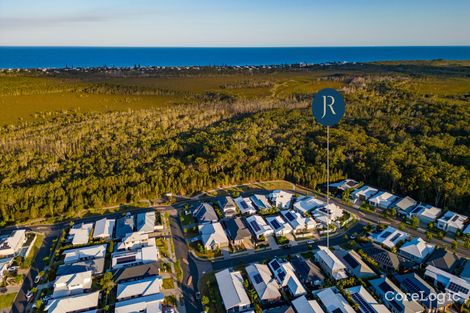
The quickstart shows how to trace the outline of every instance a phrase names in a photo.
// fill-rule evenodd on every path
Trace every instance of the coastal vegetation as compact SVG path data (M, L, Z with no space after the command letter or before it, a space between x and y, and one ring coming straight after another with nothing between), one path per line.
M252 181L284 179L314 188L326 181L326 130L314 122L309 107L312 96L318 90L325 87L338 88L345 96L347 105L345 117L339 125L330 130L331 142L330 163L332 180L351 177L401 195L409 195L421 201L460 212L468 212L470 197L470 69L467 64L430 63L382 64L331 66L289 69L202 69L169 70L143 75L138 69L109 73L105 71L52 73L30 72L0 74L0 121L3 125L0 129L0 223L5 224L49 217L66 218L87 209L156 198L166 193L189 195L220 186Z

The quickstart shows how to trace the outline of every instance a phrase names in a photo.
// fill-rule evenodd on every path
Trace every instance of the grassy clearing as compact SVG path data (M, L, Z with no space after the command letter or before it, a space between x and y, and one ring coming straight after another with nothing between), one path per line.
M9 309L12 305L16 297L16 293L8 293L10 294L0 295L0 309Z

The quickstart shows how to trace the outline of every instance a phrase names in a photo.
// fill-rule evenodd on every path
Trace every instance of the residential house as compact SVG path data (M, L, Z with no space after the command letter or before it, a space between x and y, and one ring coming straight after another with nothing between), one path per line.
M385 305L391 312L396 313L419 313L424 312L424 308L416 301L411 299L388 278L386 277L381 277L376 279L370 280L369 282L376 295L382 300ZM400 296L393 296L398 295Z
M70 296L84 293L89 290L92 286L92 271L86 271L73 274L65 275L57 277L54 283L54 288L52 298L58 298Z
M283 210L290 209L293 201L293 194L282 190L274 190L273 192L269 194L269 198L273 204L275 206Z
M275 258L269 262L268 265L271 270L276 278L277 281L282 288L286 288L288 292L289 292L291 296L296 297L306 294L306 290L305 289L296 275L294 270L290 262L285 261L281 261L280 259Z
M273 230L265 221L261 216L257 215L253 215L246 218L247 223L249 226L255 238L259 240L262 236L266 237L267 236L273 235L274 231Z
M370 238L375 242L384 246L388 248L393 248L400 242L405 240L409 238L408 234L402 231L398 230L391 226L386 227L382 232L372 234L368 237Z
M272 274L267 265L263 264L259 264L255 263L250 265L246 267L246 271L249 279L255 290L258 295L260 301L264 304L270 304L278 301L281 299L281 295L279 291L280 286L279 285L275 278L273 278Z
M266 309L263 310L262 313L298 313L300 312L295 312L292 306L290 305L282 305L274 307L273 307ZM251 313L253 312L248 312Z
M87 271L91 271L93 276L99 275L103 273L104 269L105 258L93 258L95 259L86 260L73 263L65 264L59 266L56 273L57 276L67 275L74 274Z
M461 278L465 280L470 283L470 260L466 260L466 261L459 276Z
M270 209L272 206L265 195L256 194L250 197L250 198L252 202L258 210Z
M145 278L157 276L159 273L159 266L158 262L153 262L151 263L143 264L130 267L124 267L119 269L115 271L114 276L114 281L117 283L122 283L132 281L140 280Z
M357 252L353 250L347 251L341 249L334 252L346 267L346 272L355 277L362 279L367 279L373 277L377 275L373 269L363 261L361 257Z
M239 209L241 214L246 215L251 215L256 213L256 209L253 204L250 198L246 197L244 198L240 196L240 197L234 199L234 201L237 205Z
M444 293L440 293L415 273L410 273L399 275L395 274L394 276L396 281L398 281L400 289L407 293L411 294L415 294L422 295L421 299L418 300L421 305L426 308L427 311L434 311L438 310L442 311L446 311L452 303L449 296Z
M320 265L320 266L332 279L337 280L343 279L348 277L346 271L346 267L334 254L328 247L323 246L319 246L319 250L314 255L315 259Z
M162 277L158 276L152 276L137 280L126 282L118 283L117 286L116 299L118 302L121 301L139 297L144 297L149 295L156 294L162 292Z
M314 293L328 313L355 313L354 309L349 304L347 301L335 287L331 287L329 288L323 289L318 292Z
M296 313L324 313L323 309L320 307L319 303L315 300L306 300L308 299L304 295L292 300L292 305Z
M0 239L0 258L3 258L11 256L15 256L19 252L23 245L26 241L26 232L24 229L16 230L9 235Z
M219 222L215 222L217 223L203 224L199 225L198 227L202 242L205 249L213 251L217 249L221 249L229 247L229 241L222 226Z
M126 300L120 301L115 304L114 313L127 313L144 312L148 313L152 312L158 313L163 312L164 293L157 293L141 297L137 297Z
M63 313L86 312L96 312L100 296L100 290L92 293L82 294L66 297L54 299L48 301L45 307L45 311L49 313Z
M386 209L392 208L394 206L395 202L399 200L399 197L390 193L383 191L381 191L376 194L367 200L367 203L372 206L385 210Z
M355 287L347 288L346 291L350 294L353 301L358 304L359 309L360 313L391 313L385 305L379 303L367 290L364 286L360 285Z
M237 207L232 197L228 196L226 196L221 198L218 202L220 208L224 216L224 217L229 218L233 217L238 214L237 213Z
M330 204L326 205L316 208L312 213L313 218L318 222L321 223L326 226L327 225L331 223L336 221L342 217L344 213L342 209L340 207L333 203L328 203Z
M407 217L411 218L411 217L415 216L419 219L421 224L427 225L431 223L434 223L441 214L442 210L436 207L430 205L424 204L418 204L410 213Z
M208 203L202 203L193 211L193 215L200 224L207 223L213 223L218 221L218 217L217 214L212 206Z
M94 240L95 239L104 239L108 240L113 238L114 229L116 220L114 219L103 218L103 219L98 220L95 224L93 235Z
M398 214L405 216L409 216L411 213L416 207L418 203L415 200L408 196L405 197L400 199L393 205L393 206L396 210Z
M74 225L70 230L68 235L68 239L72 244L73 245L84 245L88 243L90 238L91 231L93 228L93 223L79 223L81 224Z
M238 246L243 245L251 240L252 235L250 231L246 226L244 222L244 218L236 217L238 218L228 219L224 221L226 232L231 243Z
M7 257L9 258L4 258L0 259L0 282L2 282L5 277L7 273L8 269L12 263L13 262L13 258L11 257Z
M316 265L309 259L305 259L302 257L297 255L293 255L291 259L291 263L297 276L304 285L310 285L311 287L318 286L322 285L325 280L325 277L322 272L320 268Z
M378 189L371 187L367 185L363 185L363 186L353 191L350 196L351 200L355 203L366 201L379 192Z
M302 233L315 230L317 225L316 223L312 218L308 217L304 217L299 213L295 211L291 210L284 210L280 212L280 213L284 220L292 227L293 231L293 233Z
M437 228L447 232L454 233L458 231L462 231L468 218L465 216L451 211L447 211L444 215L437 220L436 226Z
M394 272L398 271L405 266L402 258L395 254L376 245L371 245L364 248L363 251L366 255L375 261L381 269L387 272Z
M291 226L287 223L279 216L271 216L266 218L267 223L269 224L274 231L275 236L284 236L284 235L292 233L293 230Z
M449 273L453 273L460 263L460 258L454 253L448 251L443 248L436 248L426 261L426 264L431 265Z
M135 228L134 215L133 215L128 212L126 215L118 219L117 218L116 227L116 238L120 239L126 236L126 234L134 232Z
M231 271L228 269L226 269L216 273L215 276L226 312L241 312L247 309L251 306L250 300L243 286L243 278L241 272L237 271Z
M463 232L464 235L469 235L470 233L470 224L468 224L465 228Z
M300 196L302 197L298 197L296 202L294 203L293 208L296 211L305 216L311 211L315 209L323 206L327 204L326 203L322 201L311 196Z
M117 244L116 249L117 251L128 250L136 249L145 246L149 245L149 241L155 241L154 237L149 240L149 235L141 232L132 232L134 233L130 233L126 234L124 238Z
M146 212L137 214L136 217L136 232L147 233L151 233L155 231L156 229L156 212L154 211L149 211L151 212Z
M415 237L410 241L406 242L399 248L398 253L401 256L417 263L420 264L434 251L435 246L426 242L426 241L419 237Z
M342 193L345 191L357 188L359 186L359 182L356 181L352 179L347 179L334 183L330 184L330 188L337 191L337 192Z
M66 250L63 252L64 258L64 263L66 264L77 263L75 262L90 260L100 258L104 258L106 254L106 250L107 244L99 244L101 245L96 245L77 248Z
M452 299L456 298L459 303L463 303L467 301L470 296L470 283L463 279L440 269L431 265L427 265L424 276L434 281L435 286L439 289L440 288L444 288L446 292L452 295Z

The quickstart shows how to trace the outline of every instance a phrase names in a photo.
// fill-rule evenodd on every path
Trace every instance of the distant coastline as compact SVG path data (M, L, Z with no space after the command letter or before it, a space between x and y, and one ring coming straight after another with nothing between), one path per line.
M372 47L304 47L228 48L184 48L124 47L0 47L0 69L84 68L113 67L171 67L226 66L279 66L297 64L359 63L366 62L393 61L428 60L444 59L449 60L470 60L470 46L374 46Z

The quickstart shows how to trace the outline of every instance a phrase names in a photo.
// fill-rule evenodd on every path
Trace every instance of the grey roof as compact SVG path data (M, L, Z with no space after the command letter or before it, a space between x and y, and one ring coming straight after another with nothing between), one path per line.
M348 251L345 255L341 256L341 260L345 262L342 262L355 274L353 275L359 276L362 278L368 276L373 276L377 275L372 268L371 268L363 261L361 257L356 251L352 250Z
M218 217L213 207L208 203L201 203L193 212L194 217L200 222L214 222L218 221Z
M438 268L447 272L453 272L458 265L460 260L458 256L456 254L449 252L442 248L439 248L434 250L434 251L429 257L426 262L428 265L432 265Z
M224 222L226 230L227 233L230 240L234 241L241 240L249 238L251 238L251 233L244 223L242 218L237 218L226 220Z
M135 225L134 224L134 217L135 216L131 215L129 216L125 216L118 219L116 225L116 237L118 238L122 238L128 233L132 233L134 230Z
M105 260L104 258L99 258L95 259L82 261L71 264L65 264L58 267L57 272L57 276L61 276L65 275L74 274L91 270L94 276L95 275L103 273Z
M411 294L415 293L419 293L422 291L425 298L426 298L431 294L435 295L437 294L436 290L419 276L413 272L411 273L403 274L401 275L395 274L395 279L400 283L400 289ZM430 299L435 301L430 302L430 300L424 300L419 302L428 309L431 305L432 308L437 308L442 307L448 304L447 302L440 303L435 299Z
M460 275L461 278L467 280L470 284L470 260L467 260L465 263L465 264Z
M376 245L371 245L363 249L364 253L376 261L380 266L384 266L388 268L392 268L396 270L399 270L401 261L401 259L395 254Z
M219 203L219 205L222 210L227 209L236 209L236 206L234 200L229 196L225 196L227 197L223 197L218 201Z
M136 227L136 231L140 231L145 233L149 233L154 231L156 218L155 212L144 212L146 213L141 213L137 214L136 221L137 226Z
M401 199L397 202L395 203L395 207L402 211L409 212L418 204L415 200L408 196L405 196L407 197Z
M123 282L136 280L141 279L147 277L155 276L159 274L159 263L155 262L129 267L125 267L117 270L114 275L114 281L118 283L119 282Z
M325 277L322 273L319 267L315 265L312 261L302 258L298 256L293 256L291 259L291 263L294 268L295 272L299 278L303 281L311 280L312 281L319 280L324 281Z
M294 309L289 305L282 305L280 306L263 310L262 312L265 313L295 313Z

